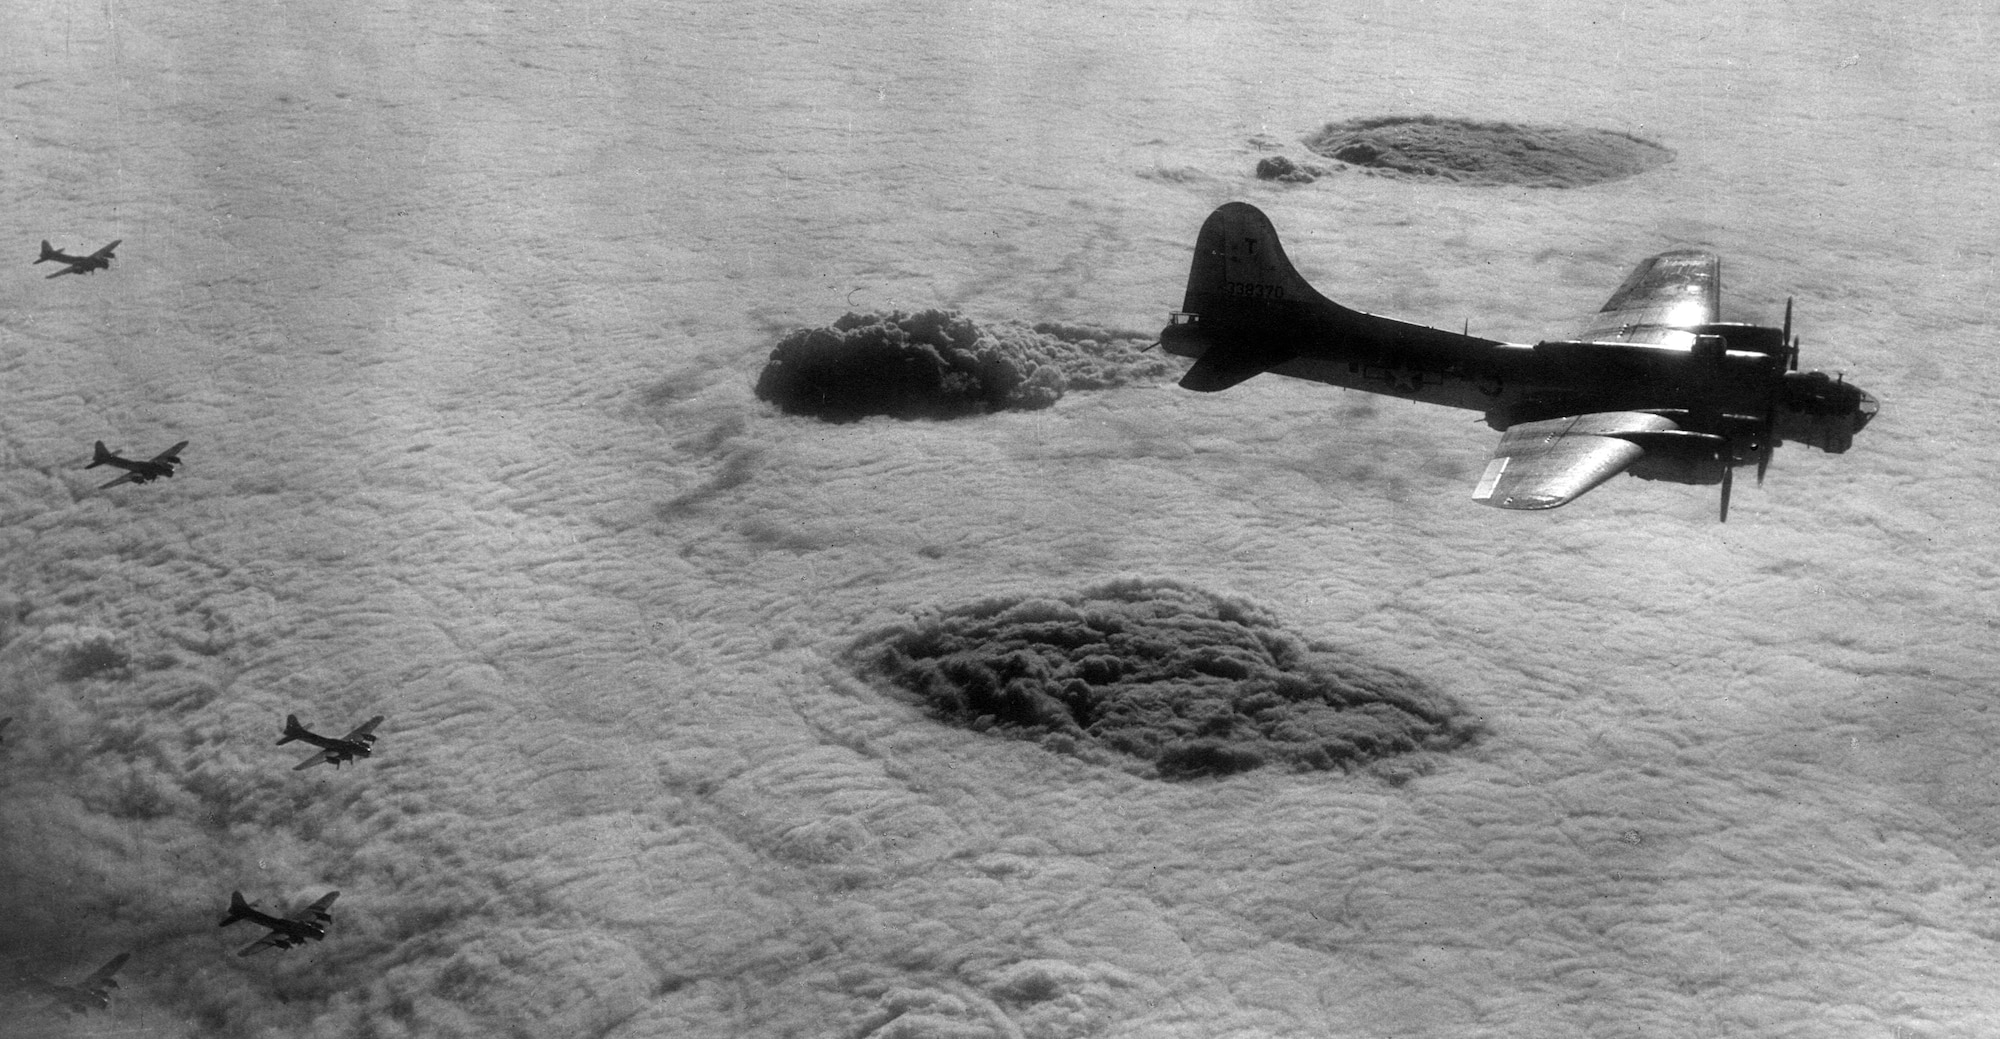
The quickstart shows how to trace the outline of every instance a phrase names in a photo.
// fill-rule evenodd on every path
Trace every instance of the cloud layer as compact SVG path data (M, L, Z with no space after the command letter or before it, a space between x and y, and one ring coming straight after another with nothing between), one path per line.
M1422 5L1042 5L1031 12L879 4L822 17L788 4L426 6L220 3L41 7L7 23L0 194L27 224L0 293L0 718L0 1023L25 1037L966 1036L1045 1039L1288 1036L1993 1035L2000 924L1989 878L2000 851L1992 478L2000 442L1984 316L1993 309L1996 171L1978 148L1999 86L1991 6L1634 5L1596 22L1469 0ZM1153 330L1179 301L1196 229L1231 197L1268 208L1302 272L1341 303L1438 326L1533 338L1600 304L1637 257L1683 245L1721 252L1737 313L1772 321L1795 293L1808 365L1844 369L1886 406L1849 454L1786 453L1722 528L1699 490L1624 480L1552 515L1504 516L1466 501L1494 438L1472 417L1271 377L1208 396L1145 380L953 423L789 416L751 392L774 341L851 309L959 312L996 337L1037 322ZM1056 602L1132 573L1187 591L1186 617L1245 596L1295 635L1446 690L1490 729L1422 774L1270 768L1174 784L934 720L841 664L853 642L925 604ZM1256 134L1289 142L1324 117L1332 97L1350 112L1491 112L1532 125L1637 126L1679 152L1672 170L1574 191L1438 190L1433 178L1343 176L1338 193L1255 182ZM327 941L242 960L216 922L230 887L273 906L343 891ZM376 755L356 768L302 772L275 738L288 711L331 728L387 714ZM175 480L97 493L90 441L156 444L195 440ZM70 981L133 949L108 1011L42 1017L19 975ZM127 242L110 272L45 282L27 262L36 239Z

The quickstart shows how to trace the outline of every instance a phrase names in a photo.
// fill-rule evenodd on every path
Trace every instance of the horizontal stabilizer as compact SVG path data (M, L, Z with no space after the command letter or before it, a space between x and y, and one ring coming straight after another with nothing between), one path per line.
M1266 366L1245 358L1224 356L1221 350L1212 349L1193 364L1178 383L1182 388L1200 392L1214 392L1229 389L1267 370Z

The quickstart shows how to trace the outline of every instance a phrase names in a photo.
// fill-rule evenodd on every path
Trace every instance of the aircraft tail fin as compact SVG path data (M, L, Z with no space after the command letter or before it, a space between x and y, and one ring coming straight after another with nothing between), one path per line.
M42 240L40 257L33 262L37 264L57 258L57 251L53 248L48 240Z
M1291 264L1268 217L1251 204L1231 201L1213 211L1198 234L1183 305L1160 335L1165 351L1196 359L1179 384L1186 389L1208 392L1226 389L1298 357L1303 343L1334 354L1381 356L1396 350L1446 349L1494 341L1388 319L1343 307L1316 291Z
M282 736L276 743L280 745L300 739L308 735L307 731L299 722L295 714L288 714Z
M1161 336L1167 350L1197 359L1179 384L1191 390L1211 392L1229 388L1294 357L1300 324L1342 309L1312 288L1291 264L1269 219L1253 205L1235 201L1219 207L1207 218L1198 234L1181 312Z
M227 914L219 923L218 927L226 927L233 923L246 918L250 913L251 905L245 901L240 891L232 891L231 902Z
M1245 202L1228 202L1208 216L1198 235L1183 307L1185 312L1207 315L1218 311L1270 310L1274 304L1321 304L1327 302L1296 270L1284 252L1274 225L1262 211Z
M106 448L103 441L95 441L93 461L84 468L93 468L104 464L112 458L111 454Z

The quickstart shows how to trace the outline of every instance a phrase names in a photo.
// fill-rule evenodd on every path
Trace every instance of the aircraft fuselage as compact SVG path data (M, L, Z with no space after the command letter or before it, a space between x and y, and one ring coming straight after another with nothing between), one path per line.
M1733 461L1744 461L1758 445L1768 415L1772 436L1840 454L1876 411L1874 399L1859 389L1821 373L1788 371L1784 330L1762 326L1720 323L1651 336L1664 342L1578 341L1555 340L1526 344L1485 339L1354 311L1326 299L1292 276L1289 286L1266 274L1264 284L1213 277L1191 280L1187 305L1161 333L1162 348L1199 361L1217 344L1226 344L1227 367L1218 379L1198 364L1182 384L1195 389L1219 389L1259 371L1482 413L1490 426L1501 431L1523 422L1590 412L1643 411L1672 416L1680 428L1727 437L1735 447Z
M248 921L264 927L285 937L295 944L309 940L324 940L327 928L320 922L275 916L250 907L238 906L232 909L230 917L224 921L224 925L240 921Z
M175 468L170 464L145 461L134 461L116 457L103 460L102 464L107 464L131 473L133 482L143 483L164 477L173 477Z
M1223 391L1265 372L1480 413L1503 437L1473 499L1506 509L1555 508L1621 471L1645 478L1722 485L1722 515L1726 517L1731 470L1754 459L1761 477L1776 444L1790 440L1840 454L1877 411L1874 399L1842 378L1798 370L1789 303L1783 328L1720 321L1721 263L1715 255L1696 249L1667 250L1640 263L1603 308L1568 338L1513 344L1349 310L1318 293L1291 265L1268 218L1247 203L1226 203L1211 214L1197 237L1183 304L1159 335L1164 351L1195 360L1179 384L1198 393Z

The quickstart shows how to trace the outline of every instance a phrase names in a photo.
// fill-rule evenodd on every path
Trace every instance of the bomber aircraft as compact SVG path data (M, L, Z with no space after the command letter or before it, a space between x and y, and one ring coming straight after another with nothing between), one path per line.
M1755 462L1760 484L1778 443L1789 440L1841 454L1879 409L1875 398L1838 376L1798 371L1789 300L1783 328L1720 322L1720 260L1710 253L1678 249L1644 260L1576 335L1532 344L1509 343L1411 324L1347 309L1316 292L1289 263L1269 218L1248 203L1230 202L1213 211L1199 232L1183 304L1160 334L1165 351L1195 360L1179 384L1192 391L1220 392L1265 371L1428 403L1481 411L1502 437L1473 494L1474 500L1502 509L1537 510L1560 507L1623 470L1641 478L1720 486L1720 517L1726 521L1734 467Z
M247 903L239 891L234 891L227 914L217 926L226 927L241 920L248 920L269 929L267 934L239 951L238 956L248 956L265 948L283 949L313 941L323 940L331 919L330 908L339 895L339 891L330 891L310 905L286 917L274 916L257 910L254 903Z
M337 769L342 762L372 755L371 745L377 738L372 731L385 719L383 715L375 716L342 737L337 739L312 733L301 725L295 715L288 715L278 746L299 739L323 749L293 768L294 772L324 763L332 763Z
M108 1009L110 999L109 991L120 986L113 976L129 959L132 953L126 952L116 956L95 972L74 985L63 985L40 979L31 979L42 994L54 998L55 1004L73 1013L84 1013L92 1009Z
M82 257L73 256L52 248L46 239L41 244L41 254L34 264L50 261L65 263L66 267L46 277L51 279L67 274L87 274L109 267L116 248L123 240L115 240L90 255Z
M100 486L104 489L128 482L144 484L162 477L171 478L181 461L179 455L189 442L184 440L146 461L126 459L107 450L102 440L95 442L93 460L85 469L107 465L126 470L125 474Z

